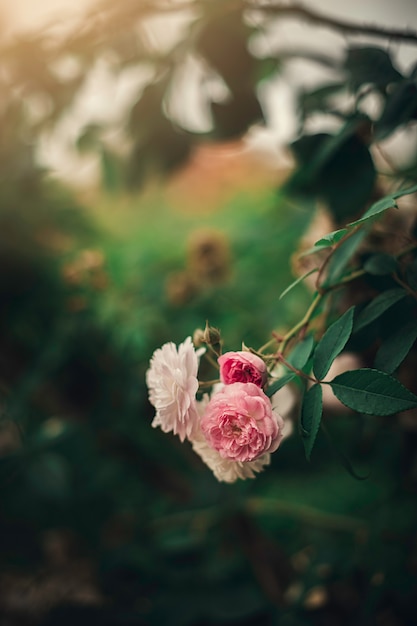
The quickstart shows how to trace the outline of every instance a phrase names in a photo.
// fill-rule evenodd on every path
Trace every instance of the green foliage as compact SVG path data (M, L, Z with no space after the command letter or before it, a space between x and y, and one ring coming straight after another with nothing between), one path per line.
M286 295L296 286L299 284L309 276L313 275L312 274L317 272L318 270L317 268L313 268L313 269L306 272L301 276L295 280L280 294L279 299L280 300Z
M378 276L390 275L397 271L398 266L397 261L393 256L383 253L379 253L371 255L365 262L363 266L365 271L370 274Z
M354 308L350 307L340 318L330 325L317 345L314 352L313 367L314 373L318 380L324 379L330 368L334 360L344 348L351 335L353 327L353 322Z
M416 119L417 111L417 92L416 77L409 79L405 79L395 85L386 100L384 109L376 125L376 136L380 141L388 137L400 127L404 126Z
M308 335L304 340L299 341L291 352L288 357L288 362L295 368L301 370L305 367L312 353L314 345L314 339L313 335Z
M406 324L398 328L382 342L376 354L374 364L375 368L387 373L391 374L398 368L412 348L417 338L417 323L414 319Z
M361 218L349 224L350 227L358 225L371 219L390 208L398 208L396 200L406 195L412 194L417 191L417 184L407 189L402 189L398 191L392 193L386 196L375 203L365 212Z
M345 228L330 233L316 242L315 243L315 248L324 248L331 247L336 244L342 239L343 239L349 231Z
M394 288L383 292L377 296L360 312L355 321L355 332L357 332L372 322L377 319L398 302L407 296L406 291L400 288Z
M300 420L300 428L306 456L307 460L309 460L320 426L323 408L322 389L321 385L315 384L304 395L301 415Z
M331 255L325 282L326 285L331 285L335 284L340 280L354 257L367 234L365 229L355 231L351 231L350 236L340 240L340 244L335 249L333 254Z
M329 383L337 398L344 404L355 411L370 415L391 415L395 413L417 407L417 397L404 387L394 378L385 373L367 368L342 373Z
M269 397L273 396L274 394L289 383L295 378L296 374L294 373L288 373L276 380L271 384L270 384L266 390L266 395Z

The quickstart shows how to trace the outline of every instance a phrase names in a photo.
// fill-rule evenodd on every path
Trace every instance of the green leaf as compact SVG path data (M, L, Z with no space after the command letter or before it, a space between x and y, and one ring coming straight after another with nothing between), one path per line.
M335 250L329 263L328 274L324 286L326 287L332 285L339 280L349 262L356 252L362 241L367 234L366 229L360 229L340 244L340 246Z
M320 384L315 384L304 395L301 413L301 422L300 422L302 438L303 443L307 460L310 459L311 454L320 425L321 421L323 405L322 400L322 389Z
M317 345L314 353L313 364L313 370L316 377L321 380L325 377L329 370L332 363L345 346L352 332L353 324L353 318L355 307L352 307L347 311L327 329L320 341Z
M415 342L417 338L417 320L412 320L404 326L398 329L383 342L377 352L374 363L375 368L383 371L389 374L393 373L405 358Z
M396 201L399 198L403 196L412 194L417 192L417 185L412 186L412 187L398 191L386 196L375 203L365 212L361 218L355 221L348 224L349 228L350 227L360 224L366 221L385 211L390 208L398 208Z
M334 231L326 235L319 240L315 242L314 247L324 248L331 247L337 243L347 234L348 231L347 227L339 230Z
M417 397L401 384L398 380L383 372L368 368L363 368L342 373L330 382L334 394L343 404L355 411L369 415L385 416L417 407Z
M402 299L408 295L405 290L401 288L395 288L386 291L380 294L371 301L360 313L355 321L354 330L356 332L372 322L382 315L386 311Z
M288 357L287 361L295 368L301 371L308 361L313 349L314 345L314 338L312 334L310 334L303 340L296 344L296 345Z
M397 206L393 197L392 196L388 196L381 199L372 205L364 214L361 218L347 225L351 227L365 222L390 208L396 208Z
M379 276L392 274L396 271L397 267L397 260L391 255L382 253L378 253L373 255L366 260L363 266L364 270L368 273L372 275L379 275Z
M296 377L296 373L288 373L276 380L271 384L268 387L264 393L269 397L271 397L278 391Z
M312 268L314 269L310 270L297 279L293 282L280 294L279 299L280 300L287 294L297 285L303 281L306 278L312 274L318 271L318 268Z
M336 245L349 232L349 228L345 228L338 230L334 231L326 235L322 238L314 243L314 246L302 252L299 256L301 258L313 254L318 253L325 249L330 248Z

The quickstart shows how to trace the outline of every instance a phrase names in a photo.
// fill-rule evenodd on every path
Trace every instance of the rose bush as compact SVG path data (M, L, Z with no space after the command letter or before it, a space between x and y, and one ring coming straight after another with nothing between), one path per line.
M171 341L155 351L145 378L149 389L149 400L156 410L153 426L178 435L182 441L188 438L194 450L211 470L219 481L230 482L253 477L270 463L270 454L278 448L283 438L284 420L261 387L266 386L268 379L267 365L262 358L250 352L229 352L218 356L217 363L219 370L220 381L210 381L211 396L206 393L197 400L198 387L208 384L198 380L199 359L205 348L196 350L189 336L178 348Z

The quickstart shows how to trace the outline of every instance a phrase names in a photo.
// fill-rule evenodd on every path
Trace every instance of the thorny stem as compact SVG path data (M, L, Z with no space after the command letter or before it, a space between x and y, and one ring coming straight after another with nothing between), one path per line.
M273 333L273 337L260 347L256 352L256 354L258 354L262 356L262 354L268 347L272 346L276 342L280 343L282 341L282 337L278 337L276 333Z
M277 360L282 363L289 369L300 377L310 381L314 383L317 383L322 382L308 375L304 372L303 371L298 369L293 366L287 361L285 359L282 354L283 353L278 353L275 358Z

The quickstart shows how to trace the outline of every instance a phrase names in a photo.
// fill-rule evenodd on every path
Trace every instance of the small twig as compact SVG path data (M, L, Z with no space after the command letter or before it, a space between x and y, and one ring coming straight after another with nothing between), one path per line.
M314 378L308 375L304 372L302 370L298 369L293 366L286 360L285 359L281 353L278 353L275 358L278 361L282 363L282 364L293 372L301 378L305 378L304 379L314 383L315 384L321 382Z
M397 273L393 273L392 276L397 283L402 287L403 287L406 292L412 297L417 300L417 292L413 290L410 286L399 277Z
M246 507L249 512L253 514L264 514L268 513L281 516L284 515L297 519L303 523L330 530L341 531L354 532L367 526L366 521L360 519L338 514L330 513L308 506L278 500L253 497L246 500Z
M299 332L304 326L308 324L310 320L313 313L320 303L323 297L323 294L317 293L311 304L309 308L299 323L294 326L291 330L287 332L282 341L281 352L284 352L285 347L289 340Z
M220 382L220 379L214 379L216 380L204 381L199 381L199 387L201 388L210 387Z
M417 44L417 32L410 29L404 29L388 28L371 24L360 24L341 19L332 18L298 4L287 5L269 4L262 4L252 1L246 1L247 8L259 10L266 14L275 15L281 17L287 17L285 16L300 18L319 25L344 33L367 35L374 37L382 37L390 40L405 41L410 43Z
M208 361L214 368L219 369L219 365L218 364L213 358L209 352L206 352L204 356Z

